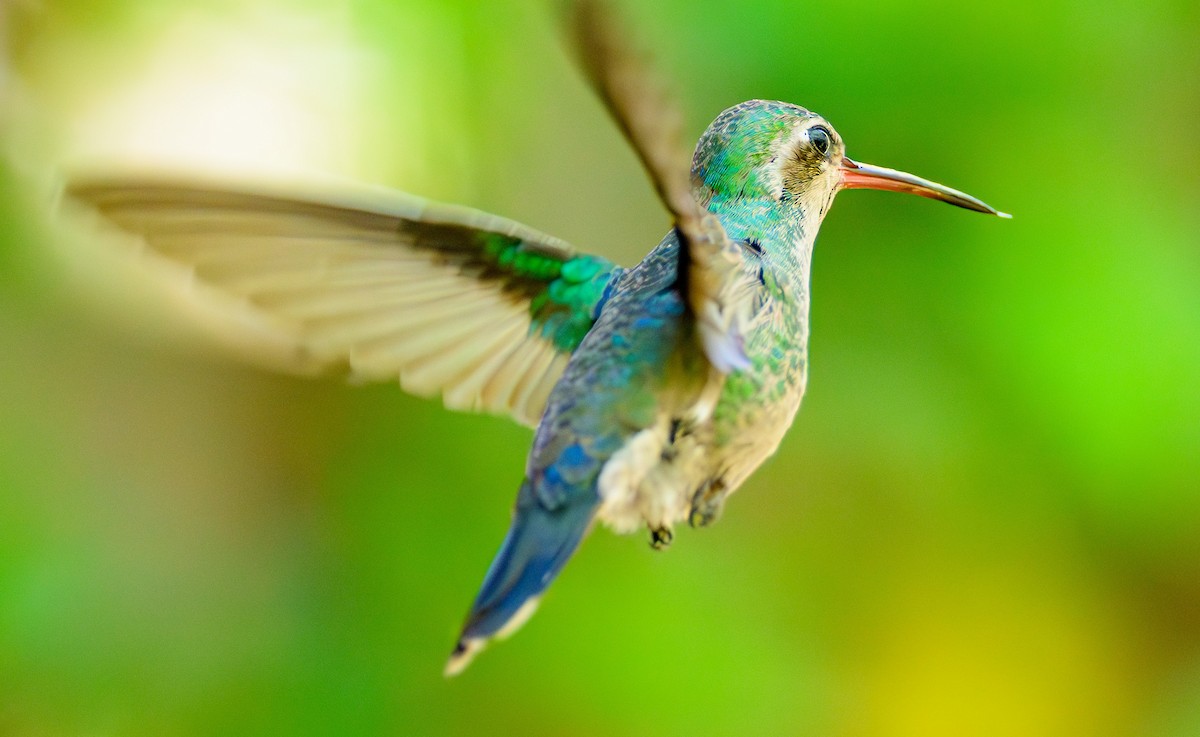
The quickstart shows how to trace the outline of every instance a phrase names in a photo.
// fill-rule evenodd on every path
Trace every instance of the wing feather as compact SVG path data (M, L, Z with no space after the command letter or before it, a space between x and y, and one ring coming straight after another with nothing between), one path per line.
M536 424L577 340L544 333L548 317L573 310L596 310L602 286L620 270L606 261L591 283L559 286L586 288L593 299L553 302L550 286L566 278L563 266L580 256L567 243L503 218L394 193L369 192L357 196L245 190L148 178L76 181L66 191L71 198L87 203L117 226L141 237L151 252L187 268L195 279L268 315L298 348L297 357L329 368L346 367L361 379L399 378L404 389L423 396L439 394L450 408L506 413L525 424Z
M592 85L640 159L662 201L673 216L681 241L679 274L687 305L695 318L697 335L712 365L723 374L750 366L743 349L752 309L753 285L748 276L740 249L731 243L719 219L698 203L691 191L690 160L682 143L682 116L663 86L655 78L644 58L629 46L610 6L601 0L579 0L573 4L572 22L582 67Z

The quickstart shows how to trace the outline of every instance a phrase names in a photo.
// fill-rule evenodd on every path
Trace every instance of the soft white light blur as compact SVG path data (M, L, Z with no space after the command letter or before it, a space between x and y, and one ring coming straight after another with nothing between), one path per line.
M180 15L147 52L141 73L119 80L115 89L87 101L78 114L68 144L72 158L81 161L115 161L127 166L166 166L224 172L277 172L307 169L346 171L354 160L353 122L361 113L362 92L372 59L352 44L347 20L339 17L288 16L277 11L232 20Z

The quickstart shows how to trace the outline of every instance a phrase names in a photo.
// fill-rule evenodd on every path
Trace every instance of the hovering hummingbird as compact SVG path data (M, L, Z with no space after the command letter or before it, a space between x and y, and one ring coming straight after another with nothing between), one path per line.
M1008 217L967 194L909 174L853 161L833 127L818 114L785 102L754 100L724 110L703 133L688 166L677 143L677 116L626 48L597 4L580 2L575 24L585 70L647 169L675 224L639 264L629 269L503 218L394 193L375 198L312 197L151 177L75 180L66 192L143 239L152 251L190 268L196 279L263 312L300 347L294 358L306 367L340 365L364 379L399 378L402 388L419 395L440 395L448 408L503 413L537 429L507 535L486 575L446 667L448 676L460 672L483 646L521 626L597 519L621 534L645 528L655 549L668 545L679 522L702 528L718 518L727 498L775 451L798 410L807 380L810 264L814 240L836 194L843 189L868 188L913 193L979 212Z

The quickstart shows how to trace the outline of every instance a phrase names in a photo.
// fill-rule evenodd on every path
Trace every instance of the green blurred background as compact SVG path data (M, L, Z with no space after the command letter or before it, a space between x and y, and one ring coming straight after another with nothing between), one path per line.
M823 229L816 255L810 395L780 453L746 484L715 528L681 532L669 553L653 553L642 536L592 535L528 626L452 682L440 675L459 622L504 531L531 433L502 418L456 415L389 385L359 387L280 376L242 364L208 338L137 265L49 206L53 167L106 162L229 172L321 172L499 212L628 264L640 258L669 224L633 158L566 58L550 4L431 0L45 1L0 3L5 58L0 88L0 735L202 735L206 734L1044 736L1200 734L1200 4L1191 1L946 3L927 0L738 3L680 0L625 8L631 27L678 89L693 137L725 106L753 97L793 100L829 117L858 159L904 169L965 189L1016 215L1009 223L898 195L844 193Z

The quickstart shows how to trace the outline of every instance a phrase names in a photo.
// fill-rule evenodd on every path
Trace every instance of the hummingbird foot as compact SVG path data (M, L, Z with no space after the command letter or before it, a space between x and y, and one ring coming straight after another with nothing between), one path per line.
M668 547L672 543L674 535L673 531L669 526L650 527L650 544L653 549L658 550L662 550Z
M689 525L695 528L707 527L719 519L723 511L727 495L724 482L719 478L706 483L697 490L694 494L688 519Z

